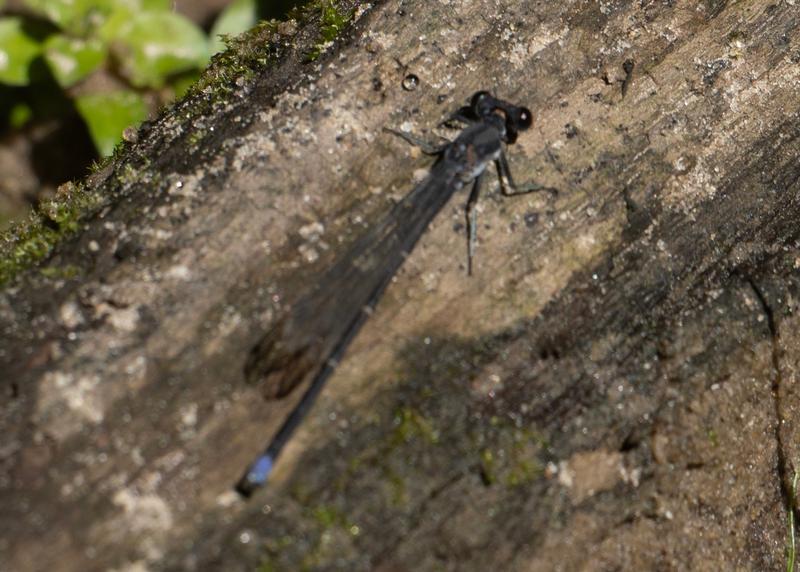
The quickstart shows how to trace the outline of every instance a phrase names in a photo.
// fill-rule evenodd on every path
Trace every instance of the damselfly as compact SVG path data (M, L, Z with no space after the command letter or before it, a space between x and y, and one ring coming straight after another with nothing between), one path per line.
M535 184L518 185L514 183L504 151L504 144L513 144L521 131L528 129L532 123L531 111L494 97L483 90L473 95L469 105L459 109L447 121L467 124L456 139L436 149L409 135L394 132L427 152L438 156L427 177L391 210L387 215L356 241L321 277L317 286L297 301L291 309L252 351L246 369L247 378L264 381L275 396L282 396L307 379L312 378L307 390L266 449L248 468L235 488L246 497L265 483L279 454L307 413L358 331L371 313L396 272L432 220L456 191L472 182L472 189L466 204L468 274L472 272L472 262L476 237L476 205L487 165L494 161L499 176L501 192L506 195L555 190Z

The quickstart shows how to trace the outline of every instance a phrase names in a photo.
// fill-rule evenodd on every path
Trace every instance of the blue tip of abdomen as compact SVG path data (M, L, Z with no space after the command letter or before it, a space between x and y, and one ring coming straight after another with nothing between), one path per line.
M236 486L236 490L245 497L249 497L256 489L265 484L273 467L274 460L271 455L262 455L252 464L245 475Z
M273 460L271 455L263 455L255 461L248 472L247 476L249 480L261 484L265 483L273 467Z

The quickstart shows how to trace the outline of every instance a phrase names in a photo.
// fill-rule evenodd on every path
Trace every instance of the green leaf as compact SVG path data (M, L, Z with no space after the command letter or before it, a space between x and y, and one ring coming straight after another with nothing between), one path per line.
M79 9L74 1L66 0L24 0L24 2L32 11L45 17L52 22L61 27L65 27L70 22L76 18Z
M91 25L95 24L97 19L103 19L112 9L117 0L23 0L30 10L42 16L60 28L69 31L74 34L81 35L85 34Z
M222 12L216 20L210 32L211 44L210 52L213 54L217 53L226 48L224 40L220 36L232 36L237 35L253 27L258 20L256 0L235 0Z
M22 19L15 17L0 18L0 82L12 85L26 85L30 83L31 75L31 63L41 54L41 44L27 33Z
M171 11L171 0L110 0L113 4L113 9L107 17L98 28L98 36L108 43L114 41L119 35L120 31L129 26L135 15L142 12L158 12Z
M96 39L83 40L62 35L53 35L44 43L44 50L45 58L54 76L62 88L70 87L87 76L101 65L105 57L104 47L101 41Z
M22 0L33 11L43 16L61 28L77 35L86 36L92 28L99 26L112 14L119 9L125 9L133 13L152 10L171 11L171 5L170 0Z
M141 12L134 14L126 14L122 11L112 16L102 31L102 36L110 43L112 51L120 65L120 70L134 86L160 88L170 75L204 66L209 58L208 43L204 33L195 25L180 15L168 12Z
M25 125L33 116L33 111L27 103L21 102L12 106L12 107L9 113L9 124L12 129L18 129Z
M120 92L91 94L77 98L75 102L77 108L87 125L91 136L101 156L107 156L111 154L116 144L120 141L123 131L130 126L139 123L147 118L147 107L145 101L139 94L129 91L118 91Z
M117 2L121 2L127 4L132 4L145 11L172 11L174 2L171 0L117 0Z

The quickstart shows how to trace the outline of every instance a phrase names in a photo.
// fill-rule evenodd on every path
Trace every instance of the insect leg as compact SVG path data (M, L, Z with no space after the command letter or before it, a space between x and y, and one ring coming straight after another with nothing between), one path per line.
M468 275L472 275L472 262L477 236L477 212L475 208L477 202L484 173L480 173L475 179L465 208L466 216L468 244Z
M542 191L547 192L554 196L558 194L558 190L554 188L544 186L534 182L526 183L519 185L514 182L505 154L502 150L495 162L495 164L499 178L501 191L503 195L508 196Z
M471 108L469 107L463 107L451 114L438 124L441 126L451 128L457 128L457 124L460 123L466 125L470 125L476 122L476 118Z
M439 155L446 147L450 142L448 141L438 146L426 141L411 134L385 127L384 126L383 130L394 135L399 137L408 143L419 148L424 153L430 155Z

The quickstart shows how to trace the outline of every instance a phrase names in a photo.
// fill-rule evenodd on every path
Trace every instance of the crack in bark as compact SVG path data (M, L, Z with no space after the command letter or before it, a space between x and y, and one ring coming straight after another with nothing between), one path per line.
M779 340L780 336L778 330L773 310L762 290L753 278L745 275L745 280L753 291L767 320L767 324L771 335L772 363L774 374L771 386L776 423L775 428L775 438L777 446L777 470L780 481L780 490L784 506L793 512L795 521L800 517L800 512L795 505L791 477L788 473L790 467L786 455L781 428L783 420L781 397L780 391L782 387L781 360L781 350Z
M421 500L409 519L411 523L408 531L412 531L418 528L424 515L427 511L429 504L435 500L453 486L467 476L468 472L464 471L459 471L452 475L433 489ZM372 569L379 569L391 555L395 553L398 547L407 539L407 535L401 535L393 542L372 559L371 564Z

